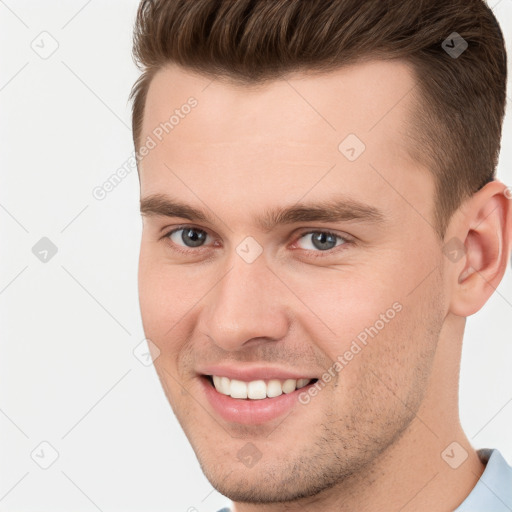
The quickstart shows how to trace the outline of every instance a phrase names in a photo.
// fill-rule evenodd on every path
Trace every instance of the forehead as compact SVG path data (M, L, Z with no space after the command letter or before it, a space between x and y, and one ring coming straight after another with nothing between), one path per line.
M352 64L327 73L295 72L285 77L258 85L237 85L220 78L212 79L192 72L175 65L169 65L159 70L151 81L146 100L143 132L148 133L163 120L169 119L174 110L184 106L189 98L194 97L198 104L189 120L181 125L194 129L201 125L204 132L203 143L229 141L231 135L236 135L237 140L247 136L251 142L256 137L281 135L308 142L313 127L320 137L327 136L335 140L347 130L364 134L389 128L396 122L400 124L407 119L416 83L412 69L406 62L398 60L372 60L365 62ZM174 136L185 135L183 127L175 126ZM286 132L279 131L284 125L288 128ZM400 127L395 125L395 131Z
M259 86L240 86L217 79L213 80L172 65L162 68L152 80L147 95L141 142L152 139L156 145L140 163L142 195L179 188L191 199L189 183L194 183L195 194L211 195L211 191L222 189L226 200L238 200L241 207L250 199L262 201L281 197L284 190L290 198L298 200L307 193L310 199L321 196L335 187L342 192L384 203L397 200L397 188L402 187L411 202L425 202L425 189L433 192L431 176L408 156L407 126L417 86L411 69L405 62L376 60L351 65L322 75L295 73Z

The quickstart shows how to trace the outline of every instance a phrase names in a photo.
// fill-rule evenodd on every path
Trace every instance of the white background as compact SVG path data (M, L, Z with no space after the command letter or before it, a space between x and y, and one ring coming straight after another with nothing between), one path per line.
M188 511L213 511L229 503L209 485L167 402L153 368L140 363L132 352L144 337L139 314L136 275L141 224L138 208L138 178L134 171L101 202L91 195L94 187L102 184L133 153L128 93L139 73L131 59L131 38L137 0L44 1L0 0L0 106L1 173L0 202L1 262L0 273L1 342L0 371L0 512L58 511ZM501 285L483 309L468 320L462 359L460 403L462 424L475 448L496 447L512 463L512 330L508 321L512 316L512 273L509 268ZM498 178L512 185L512 115L509 107L505 122ZM505 35L508 49L512 52L512 0L491 1ZM40 238L47 237L59 248L57 254L44 264L31 251ZM51 444L60 456L46 471L31 458L32 451L49 461L51 449L38 446L43 440ZM45 48L58 43L57 51L44 60L30 47L45 30Z

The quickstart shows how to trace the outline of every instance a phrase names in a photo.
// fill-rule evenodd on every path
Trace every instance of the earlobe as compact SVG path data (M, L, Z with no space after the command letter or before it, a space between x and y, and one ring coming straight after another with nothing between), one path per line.
M511 248L512 232L512 200L507 196L508 188L497 180L487 184L472 197L465 206L465 213L456 230L457 232L445 246L454 245L454 240L458 241L459 245L460 262L448 259L447 264L447 273L452 275L454 283L451 292L450 311L459 316L467 317L479 311L499 285L507 268ZM448 253L443 247L443 252Z

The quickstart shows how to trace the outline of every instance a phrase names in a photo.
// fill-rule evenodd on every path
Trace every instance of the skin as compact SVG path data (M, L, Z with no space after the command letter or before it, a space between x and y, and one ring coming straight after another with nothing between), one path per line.
M433 229L434 182L431 173L408 156L405 129L413 103L413 73L403 61L368 61L320 75L296 73L256 88L206 78L172 65L158 71L148 93L141 141L193 95L199 103L140 163L141 199L160 192L215 215L212 223L144 214L139 273L140 306L145 334L161 352L154 362L165 393L211 484L234 502L235 511L453 511L469 494L484 468L460 425L458 409L458 377L465 318L481 308L502 279L511 249L512 212L503 182L491 182L464 203L451 219L445 238L464 244L465 254L454 262L443 254L443 244ZM373 325L396 301L403 307L306 406L298 403L287 416L261 425L241 425L220 419L204 397L197 372L198 365L228 362L270 364L321 378L363 329ZM335 192L379 208L385 215L384 223L311 221L277 226L265 233L255 222L267 209L331 198ZM210 235L203 245L184 255L175 248L187 249L179 234L171 240L163 235L184 223ZM355 241L327 251L313 246L308 230L348 235ZM352 163L337 148L350 132L365 142L366 150ZM236 247L249 235L263 247L263 253L250 265L236 253ZM454 441L467 451L469 457L455 470L440 455ZM236 455L248 441L256 446L262 457L253 467L246 467Z

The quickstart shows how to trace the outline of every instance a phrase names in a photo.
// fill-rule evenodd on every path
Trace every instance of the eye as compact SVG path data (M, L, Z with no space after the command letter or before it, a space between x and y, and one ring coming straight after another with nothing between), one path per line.
M208 235L205 231L194 227L181 226L172 230L164 236L170 240L178 246L183 246L189 248L194 248L202 246L207 239Z
M337 247L348 245L354 242L349 236L343 236L327 231L316 230L302 233L293 245L291 245L312 253L312 256L316 257L327 256L337 251ZM178 252L189 254L193 254L205 246L211 237L205 230L192 226L181 225L174 228L162 236L163 239L170 243L172 249ZM217 242L212 245L217 245Z
M312 250L316 252L326 252L331 250L340 245L344 245L350 240L330 232L324 231L310 231L302 234L296 243L299 244L299 247L306 250ZM303 238L305 243L301 246L299 243ZM336 242L340 241L340 243Z

